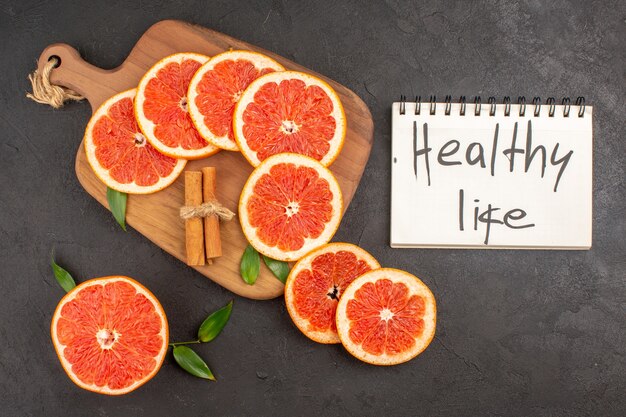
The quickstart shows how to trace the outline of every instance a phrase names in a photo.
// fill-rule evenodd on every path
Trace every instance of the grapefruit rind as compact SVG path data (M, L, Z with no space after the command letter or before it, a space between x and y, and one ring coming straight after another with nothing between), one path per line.
M86 390L107 395L122 395L135 390L147 382L154 377L161 367L165 358L168 349L169 333L168 322L164 311L157 298L145 287L134 279L124 276L108 276L104 277L91 279L78 285L66 294L60 301L56 308L52 318L50 331L53 344L58 357L65 372L72 381L78 386ZM58 339L56 330L58 321L61 317L62 307L75 298L79 292L88 287L95 285L102 285L116 281L123 281L132 285L137 292L143 294L153 305L157 313L161 319L162 325L160 335L163 341L163 345L158 355L154 358L156 363L154 369L145 377L122 389L115 390L105 386L101 387L94 384L87 384L76 377L72 371L72 364L64 357L63 352L65 346L60 343Z
M221 150L208 142L206 147L198 149L184 149L181 145L175 148L167 146L159 140L154 134L156 124L147 118L144 113L143 108L145 102L145 98L143 93L148 83L163 67L172 62L180 63L191 58L203 64L209 60L208 56L196 53L188 52L183 52L170 55L162 59L152 66L144 75L141 79L138 85L134 106L135 115L138 125L149 142L160 152L171 157L191 160L205 158L218 152Z
M244 234L249 243L260 253L273 259L285 261L296 261L312 250L330 241L339 227L343 211L343 200L340 186L331 171L316 160L307 156L291 153L280 153L272 156L263 161L250 175L242 190L238 206L239 220ZM256 228L250 224L247 208L247 202L252 195L254 186L261 176L268 173L273 166L281 163L291 163L297 166L303 166L315 169L319 176L328 182L330 190L333 194L331 204L333 208L332 218L326 225L321 235L316 238L304 238L305 243L300 249L293 251L283 251L275 247L267 245L256 236Z
M228 137L228 134L224 136L219 136L213 133L206 125L203 120L204 116L200 111L196 103L196 99L199 95L197 89L199 83L207 72L213 70L218 63L228 60L246 60L252 62L257 69L270 68L276 71L284 71L285 68L275 60L257 52L242 50L234 50L221 53L210 58L207 62L202 65L194 75L188 87L188 97L189 113L194 125L202 137L210 143L219 148L231 151L239 151L237 143Z
M329 141L330 147L327 153L320 161L324 166L328 167L335 161L344 145L347 128L347 123L343 106L339 97L335 91L328 83L321 79L309 74L297 71L284 71L266 74L253 81L243 93L235 108L233 118L233 128L235 139L240 150L244 157L254 166L258 166L261 162L257 156L257 153L248 146L243 130L243 114L247 106L254 101L256 92L263 86L268 83L279 83L284 80L293 79L297 79L303 81L307 87L314 85L321 87L331 100L333 104L332 116L336 122L336 126L333 138Z
M354 280L347 288L338 303L336 317L337 330L341 342L351 355L362 361L375 365L394 365L406 362L417 356L427 348L434 337L436 328L436 301L430 289L418 278L407 272L392 268L380 268L369 272ZM384 353L380 355L375 355L365 351L361 346L354 343L350 338L349 334L351 321L347 317L346 309L348 302L354 298L355 292L367 283L373 283L381 279L388 279L395 283L403 283L408 287L411 295L419 295L424 299L425 305L424 314L421 318L424 322L424 328L420 337L415 340L415 344L411 349L395 355Z
M110 188L124 193L135 194L150 194L161 190L172 184L182 172L187 162L188 161L179 158L171 174L166 177L161 177L157 183L151 186L139 186L133 182L125 184L117 181L110 175L108 170L101 165L96 156L96 147L93 140L92 133L95 123L102 117L107 115L112 105L125 98L129 98L133 99L135 97L136 89L132 89L116 94L104 102L93 115L88 123L83 141L87 159L89 164L96 175L102 182Z
M336 253L340 251L346 251L354 253L358 259L363 260L369 265L372 270L380 268L379 262L369 253L363 249L353 244L340 242L334 242L322 246L311 251L304 256L294 265L289 274L285 284L285 303L289 314L296 327L306 336L310 339L318 343L325 344L339 344L340 340L337 334L333 330L323 331L313 330L309 328L309 320L301 316L296 309L294 297L294 290L293 286L296 278L301 271L312 268L312 261L317 257L323 254L330 253Z

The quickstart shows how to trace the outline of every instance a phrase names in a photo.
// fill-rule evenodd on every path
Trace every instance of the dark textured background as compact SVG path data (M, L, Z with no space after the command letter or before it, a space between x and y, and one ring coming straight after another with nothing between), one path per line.
M175 416L327 415L532 416L626 416L626 278L625 99L626 3L616 1L484 2L322 1L306 3L297 1L93 2L1 1L0 8L0 318L0 416ZM363 180L335 239L361 244L387 266L403 268L421 277L435 292L439 307L437 336L428 350L410 363L384 369L357 362L339 346L321 346L307 340L292 324L281 299L260 303L236 297L232 320L215 342L197 348L220 380L212 384L184 374L169 356L155 379L129 396L109 398L78 389L65 377L49 338L50 316L63 293L51 274L48 260L51 248L56 247L58 260L80 280L115 273L136 277L157 295L168 314L173 340L189 339L205 315L234 296L163 252L133 230L123 234L108 212L81 189L73 170L74 156L91 111L87 103L71 104L57 111L24 98L29 86L26 78L43 48L54 41L73 44L89 62L108 69L120 64L143 32L154 22L168 18L182 19L212 28L288 57L353 89L369 106L375 120L375 142ZM390 105L400 94L490 96L584 96L594 107L594 219L593 250L578 252L559 251L401 250L388 247Z

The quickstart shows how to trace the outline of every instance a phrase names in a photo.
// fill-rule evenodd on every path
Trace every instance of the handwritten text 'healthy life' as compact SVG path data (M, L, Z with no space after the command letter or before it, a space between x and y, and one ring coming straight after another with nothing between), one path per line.
M489 169L490 175L495 177L498 155L503 154L508 160L510 172L514 172L516 161L523 166L524 173L528 172L534 161L541 161L541 178L544 178L549 161L551 168L558 168L554 183L553 191L557 193L559 184L573 154L573 150L559 154L559 143L555 144L549 157L547 148L541 144L533 147L532 138L532 123L529 119L525 147L517 147L518 122L515 122L510 146L499 151L499 123L496 124L489 157L481 142L472 142L466 147L464 158L462 152L458 156L461 146L460 141L453 139L446 142L436 153L436 162L442 166L450 166L466 164L483 169ZM473 224L474 230L478 230L480 223L485 225L485 237L484 244L488 245L491 225L502 225L511 229L522 229L536 226L526 218L527 212L521 208L513 208L507 211L500 219L497 212L503 208L493 207L490 202L485 210L476 204L473 211ZM423 122L422 131L422 146L420 147L418 124L415 120L413 127L413 164L415 176L418 181L418 165L425 164L427 186L436 180L431 178L430 163L435 154L428 143L428 124ZM465 193L462 187L459 191L458 227L461 232L465 231ZM480 199L473 199L474 203L479 203ZM516 159L516 155L520 155L520 159ZM489 159L489 168L486 167Z

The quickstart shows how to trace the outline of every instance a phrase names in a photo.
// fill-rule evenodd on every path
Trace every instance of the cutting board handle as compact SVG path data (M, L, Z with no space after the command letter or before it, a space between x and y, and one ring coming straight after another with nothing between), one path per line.
M96 67L82 59L78 51L69 45L61 43L51 45L44 49L38 61L38 69L40 73L52 57L57 57L60 61L56 68L51 71L50 80L52 84L70 88L86 98L90 103L94 112L101 103L108 98L120 91L135 87L134 85L124 82L123 78L114 76L119 69L106 70Z

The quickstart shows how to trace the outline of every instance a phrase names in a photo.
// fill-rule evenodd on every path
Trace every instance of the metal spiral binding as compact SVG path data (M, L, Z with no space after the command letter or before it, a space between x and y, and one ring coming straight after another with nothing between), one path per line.
M488 100L490 107L489 115L491 116L495 116L496 108L496 101L495 97L489 97Z
M581 96L576 98L574 105L578 107L578 117L584 117L586 109L585 98ZM548 117L554 117L556 109L556 101L554 97L548 97L546 101L548 108ZM563 117L569 117L571 108L571 101L569 97L563 97L561 104L563 107ZM532 101L534 117L539 117L541 112L541 97L534 97ZM519 107L519 117L524 117L526 109L526 100L525 96L518 96L517 103ZM474 101L474 116L480 116L482 109L481 96L475 96ZM497 103L495 97L491 96L488 98L489 112L489 116L495 116ZM445 102L444 115L450 115L452 107L452 95L445 95ZM511 108L511 99L508 95L503 98L504 110L504 116L510 116ZM465 116L467 103L466 96L460 96L458 102L460 105L459 115ZM436 96L432 95L429 98L429 115L436 115ZM406 105L407 101L405 95L401 95L399 113L402 115L406 114ZM415 115L420 115L421 111L421 96L416 96L415 101Z
M583 117L585 112L585 101L584 97L580 96L576 99L575 105L579 106L579 110L578 117Z
M541 104L541 98L539 97L534 97L532 102L534 106L534 117L536 117L540 116Z
M519 111L519 116L521 117L525 116L526 102L525 96L518 96L518 105L520 106Z
M571 102L569 97L566 97L562 99L562 104L564 107L563 112L563 116L565 117L569 117L570 109L571 105L570 107Z
M546 103L549 107L549 109L548 113L549 117L554 117L555 107L555 98L553 97L548 97Z
M481 112L482 105L481 104L481 98L480 96L476 96L474 100L475 108L475 113L474 111L475 116L480 116Z

